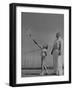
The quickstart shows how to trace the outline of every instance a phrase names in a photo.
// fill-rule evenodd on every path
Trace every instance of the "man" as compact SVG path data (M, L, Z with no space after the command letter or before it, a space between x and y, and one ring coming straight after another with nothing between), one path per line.
M61 35L62 34L58 33L58 37L59 49L58 64L57 73L59 75L63 75L64 73L64 69L63 71L64 67L64 60L63 62L64 58L63 57L64 53L63 42L63 38L62 40Z
M53 48L51 53L53 56L53 61L54 69L54 73L57 75L62 75L63 73L63 40L62 40L60 32L56 33L56 39L54 43Z

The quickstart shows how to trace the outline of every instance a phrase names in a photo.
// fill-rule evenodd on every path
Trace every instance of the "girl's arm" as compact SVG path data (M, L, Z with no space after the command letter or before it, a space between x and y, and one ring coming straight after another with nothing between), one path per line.
M32 41L41 49L42 49L40 45L34 40Z

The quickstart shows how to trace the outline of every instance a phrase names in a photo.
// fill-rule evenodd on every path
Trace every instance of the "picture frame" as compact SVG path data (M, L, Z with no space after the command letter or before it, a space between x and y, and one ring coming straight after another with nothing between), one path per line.
M21 86L25 86L42 85L58 84L62 84L71 83L71 6L67 6L49 5L31 4L13 3L12 2L9 6L10 10L10 42L10 55L9 72L9 85L13 87ZM53 37L54 40L54 38L53 36L56 30L56 29L61 31L63 35L64 43L64 68L64 72L63 76L56 75L52 74L46 75L44 74L45 76L38 75L36 72L39 72L39 70L43 69L39 67L41 64L41 62L40 55L37 54L41 51L38 51L38 53L35 53L34 48L37 48L35 44L35 46L31 44L33 43L37 44L38 47L40 47L34 39L34 37L41 40L40 42L38 39L38 42L42 44L44 42L42 41L48 42L48 39L45 38L49 37L50 38L49 41L50 44ZM53 55L51 55L47 57L49 57L48 59L49 65L53 65L51 64L50 64L52 60L50 59L49 58L52 58ZM52 68L49 68L49 71L52 72ZM25 53L30 53L26 57ZM31 49L33 52L32 56L31 54ZM25 60L25 56L26 58L26 63ZM29 40L27 39L31 39L32 40ZM34 70L37 69L37 71ZM27 30L30 29L32 30ZM31 33L32 31L32 35ZM49 45L48 47L50 47ZM34 62L33 60L34 58ZM43 67L45 67L44 65ZM46 68L45 70L47 70ZM28 75L27 73L28 71ZM43 35L45 36L42 36ZM38 67L35 67L36 66ZM61 69L60 70L61 72Z

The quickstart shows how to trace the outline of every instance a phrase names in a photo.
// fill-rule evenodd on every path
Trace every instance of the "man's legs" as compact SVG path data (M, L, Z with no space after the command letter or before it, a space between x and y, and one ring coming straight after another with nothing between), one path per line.
M58 59L58 69L59 75L63 75L63 71L62 62L62 56L59 56Z
M57 74L58 74L57 70L58 66L58 51L55 50L53 53L53 61L54 73Z

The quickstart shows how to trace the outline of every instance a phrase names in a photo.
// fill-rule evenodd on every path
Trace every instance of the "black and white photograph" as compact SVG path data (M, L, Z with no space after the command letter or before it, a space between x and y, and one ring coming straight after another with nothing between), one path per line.
M12 3L14 4L10 4L10 86L25 86L38 85L57 84L71 83L71 7L67 6L63 6L45 5L25 4L22 4Z
M21 73L22 77L35 76L40 76L49 75L47 76L57 75L59 76L64 74L64 57L63 59L64 53L64 44L63 46L64 42L63 43L64 39L64 15L62 14L51 14L35 13L26 13L22 12L21 15L21 26L22 24L21 29L21 49L22 47L21 52L21 65L22 63Z

